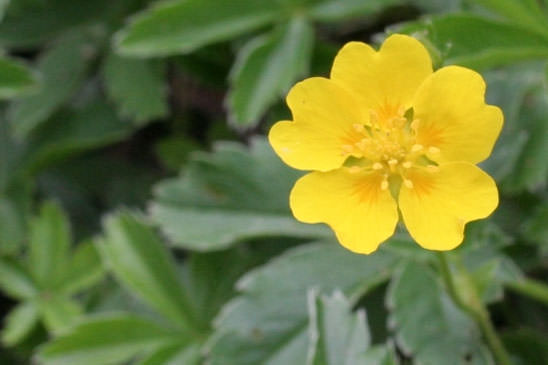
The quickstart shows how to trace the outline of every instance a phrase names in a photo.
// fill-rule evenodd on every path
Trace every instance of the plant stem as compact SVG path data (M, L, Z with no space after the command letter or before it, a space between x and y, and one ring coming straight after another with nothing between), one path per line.
M510 357L503 345L490 319L489 313L481 301L475 288L464 297L462 290L458 289L454 277L452 273L445 253L438 251L437 256L439 260L440 270L447 289L451 297L457 306L470 315L477 324L494 356L498 365L511 365Z
M530 297L539 301L543 302L543 304L548 305L548 286L538 281L526 278L523 278L518 280L506 282L505 285L510 289L516 292Z

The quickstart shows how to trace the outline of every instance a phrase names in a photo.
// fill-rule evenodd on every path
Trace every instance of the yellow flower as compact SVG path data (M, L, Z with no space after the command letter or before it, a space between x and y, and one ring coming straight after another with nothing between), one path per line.
M444 67L434 72L428 52L418 40L404 35L391 35L377 51L365 43L350 42L341 49L335 59L329 78L313 77L296 84L289 92L287 100L294 121L280 121L273 126L269 134L270 143L284 162L299 170L315 170L297 181L290 195L290 205L295 218L306 223L327 223L335 232L340 243L350 250L359 253L370 253L394 233L400 214L411 236L424 248L434 250L450 250L462 243L464 226L467 222L487 217L498 205L497 187L492 178L475 165L488 157L502 127L503 115L499 108L484 103L485 84L481 76L472 70L456 66Z

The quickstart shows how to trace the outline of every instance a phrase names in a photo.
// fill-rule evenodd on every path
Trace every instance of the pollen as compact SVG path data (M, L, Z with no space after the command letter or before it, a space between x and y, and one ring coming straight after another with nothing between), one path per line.
M440 151L436 146L425 146L417 142L416 136L419 125L419 120L405 117L414 113L407 113L403 107L395 105L381 105L380 107L371 109L369 113L369 119L364 123L352 123L353 135L353 144L345 144L341 147L344 155L353 157L346 164L350 173L369 171L382 176L381 189L386 191L393 182L401 181L408 188L413 188L414 184L406 175L409 170L415 168L424 168L429 172L435 172L437 167L432 160ZM390 176L400 176L395 179L389 179Z

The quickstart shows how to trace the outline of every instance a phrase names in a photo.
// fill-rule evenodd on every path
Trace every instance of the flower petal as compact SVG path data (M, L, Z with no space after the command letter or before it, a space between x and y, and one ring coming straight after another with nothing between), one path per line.
M327 223L334 231L340 243L349 250L358 253L370 253L376 250L380 243L390 237L393 233L398 220L397 206L388 189L381 190L382 175L374 173L351 173L345 168L327 172L314 172L306 175L297 181L291 193L290 203L294 216L300 221L307 223Z
M386 105L407 108L411 106L413 96L421 83L432 73L432 63L428 52L419 41L409 36L396 34L387 38L378 52L368 45L360 42L349 42L339 52L335 59L331 72L331 79L352 91L359 99L360 104L367 109L373 108L378 109Z
M485 83L480 75L472 70L456 66L448 66L437 71L428 78L421 86L417 92L414 104L414 116L419 119L417 135L417 142L425 146L434 146L440 150L440 161L466 161L474 164L482 161L488 157L499 134L503 123L503 114L498 107L485 104L484 98L485 90Z
M327 171L340 167L347 157L343 152L343 145L356 143L359 137L352 126L362 120L359 108L353 98L339 86L328 79L316 77L307 79L295 85L290 91L287 97L287 103L293 114L294 122L282 121L275 124L269 132L269 140L275 151L287 165L298 169Z
M410 188L403 184L399 194L399 206L406 226L411 236L424 248L434 250L449 250L459 245L463 239L464 225L469 221L484 218L491 214L498 204L498 192L495 182L491 177L476 166L465 162L453 162L440 165L438 172L431 172L426 169L412 168L406 177L412 181L414 187Z

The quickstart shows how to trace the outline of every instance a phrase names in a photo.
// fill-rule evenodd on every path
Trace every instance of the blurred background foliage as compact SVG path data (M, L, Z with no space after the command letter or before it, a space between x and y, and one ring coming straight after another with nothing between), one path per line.
M548 58L548 4L543 0L116 0L0 0L0 8L0 210L0 303L3 319L0 355L1 364L213 364L217 365L486 364L496 363L474 319L455 303L442 279L442 270L433 253L418 248L403 231L371 256L353 255L338 246L328 228L301 224L293 219L288 208L288 192L300 173L283 165L263 137L274 121L291 117L282 99L291 85L309 75L327 75L335 53L348 40L377 43L391 32L409 33L426 44L437 66L460 64L482 72L488 83L487 102L503 107L506 124L493 154L482 166L499 182L501 205L490 219L468 225L465 244L449 255L449 266L461 291L473 291L486 307L514 363L526 365L548 364L548 101L546 91L546 66Z

